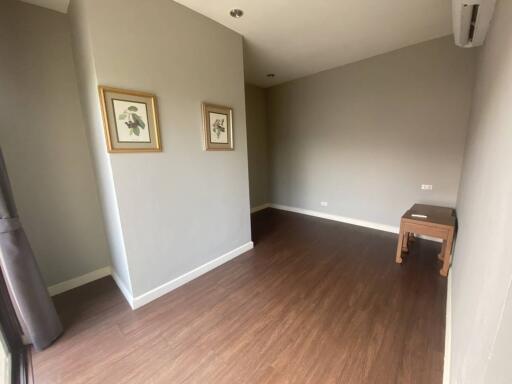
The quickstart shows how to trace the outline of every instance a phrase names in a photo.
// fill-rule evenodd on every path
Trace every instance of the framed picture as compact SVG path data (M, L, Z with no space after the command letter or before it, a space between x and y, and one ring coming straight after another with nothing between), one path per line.
M147 93L114 88L102 86L99 86L99 92L108 151L113 153L118 152L156 152L161 151L160 136L159 130L157 104L155 95Z
M232 117L233 113L232 109L228 107L204 103L202 104L203 115L203 130L204 150L233 150L234 148L233 140Z

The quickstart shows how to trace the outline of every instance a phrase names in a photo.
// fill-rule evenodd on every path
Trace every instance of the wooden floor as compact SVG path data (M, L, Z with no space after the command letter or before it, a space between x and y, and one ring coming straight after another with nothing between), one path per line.
M442 382L446 288L446 279L439 277L438 244L418 239L412 246L409 256L402 266L394 263L396 235L301 215L268 209L252 216L255 249L136 311L131 311L111 279L106 278L58 296L54 299L66 329L65 334L48 350L33 354L33 365L36 384L79 383L202 383L314 383L373 384L420 383L437 384Z

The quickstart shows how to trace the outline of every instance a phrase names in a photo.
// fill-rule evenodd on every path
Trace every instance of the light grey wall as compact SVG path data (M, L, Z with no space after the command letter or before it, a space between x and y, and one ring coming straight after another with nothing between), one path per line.
M474 70L474 51L455 48L451 37L444 37L287 83L268 89L269 132L271 139L272 177L272 202L302 208L315 210L387 225L398 226L401 214L415 202L425 202L451 206L455 205L461 169L464 143L472 91ZM420 191L420 184L433 184L433 191ZM329 207L320 207L320 201L328 201Z
M154 0L147 2L132 0L75 0L72 4L81 21L87 25L90 53L96 77L90 75L88 82L156 93L158 100L163 153L108 154L112 173L133 293L138 296L250 241L249 198L242 48L242 37L217 23L169 0ZM201 106L202 101L233 106L235 151L206 152L202 150L202 135ZM92 101L92 92L90 96L92 118L90 128L92 136L103 129L98 113L99 104ZM106 151L105 143L94 140L95 151Z
M66 15L16 1L5 0L0 7L0 12L5 19L1 24L0 41L8 46L2 49L0 63L0 144L4 152L20 216L48 286L85 274L109 265L108 251L92 167L85 134L74 71L69 28Z
M100 110L98 106L98 85L95 62L92 47L90 26L88 22L89 16L84 2L76 1L71 1L68 12L72 31L73 50L76 73L79 87L83 119L86 125L92 158L94 162L94 166L105 226L110 252L112 271L117 283L124 288L126 294L132 295L132 289L126 252L111 164L109 155L106 150L105 136L102 127L102 119Z
M503 0L497 2L493 23L484 46L479 54L476 84L459 197L457 205L459 225L458 236L452 269L453 288L452 303L453 307L451 384L507 384L512 382L512 294L511 290L512 274L512 246L509 240L512 232L512 26L512 2Z
M251 207L255 207L270 202L270 195L269 172L270 165L269 160L269 147L267 129L266 96L264 89L250 84L245 84L245 95L247 127L248 158L249 170L250 199Z

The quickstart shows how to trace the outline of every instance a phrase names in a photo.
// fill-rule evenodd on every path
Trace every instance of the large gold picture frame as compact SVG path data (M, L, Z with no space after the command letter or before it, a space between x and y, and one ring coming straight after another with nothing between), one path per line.
M233 110L229 107L206 103L202 103L203 123L203 149L209 151L225 151L234 150L233 125Z
M102 112L105 133L108 152L113 153L146 152L161 152L161 148L156 95L148 93L104 86L99 86L98 88Z

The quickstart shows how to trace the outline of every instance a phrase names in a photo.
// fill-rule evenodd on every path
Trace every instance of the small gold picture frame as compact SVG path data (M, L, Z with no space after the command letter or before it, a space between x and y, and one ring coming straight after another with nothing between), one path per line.
M114 153L143 152L161 152L160 137L156 96L153 94L103 86L98 86L108 152Z
M204 103L202 104L203 120L203 144L204 150L211 151L234 150L232 121L233 119L233 110L229 107Z

